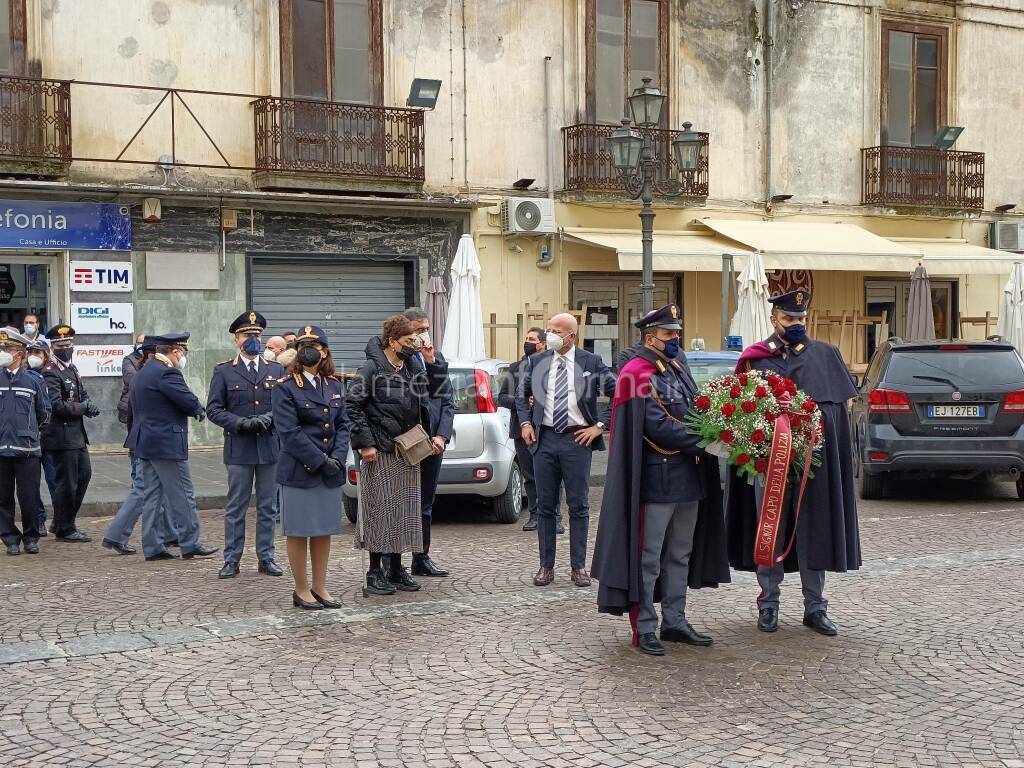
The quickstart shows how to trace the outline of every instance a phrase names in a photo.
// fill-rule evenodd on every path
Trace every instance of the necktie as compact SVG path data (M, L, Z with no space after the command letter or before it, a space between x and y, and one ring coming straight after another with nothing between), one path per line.
M562 356L559 360L556 375L553 421L553 427L556 432L563 432L567 429L569 424L568 403L568 379L566 361Z
M257 373L257 365L255 361L250 361L249 364L249 368L252 375L255 376Z

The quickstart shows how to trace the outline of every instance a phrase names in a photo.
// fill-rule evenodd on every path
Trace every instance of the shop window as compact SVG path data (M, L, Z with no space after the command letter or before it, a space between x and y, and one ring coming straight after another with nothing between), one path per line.
M25 0L0 0L0 75L26 75L25 52Z
M910 291L910 279L904 280L865 280L865 311L868 316L880 316L886 313L889 335L905 339L907 326L907 315ZM956 283L952 281L938 280L929 280L930 286L935 333L936 338L952 338L957 334L953 332L956 307ZM886 339L878 338L878 327L870 326L866 330L867 353L870 359L878 345Z
M881 143L885 145L914 147L932 146L939 128L946 122L948 33L944 28L885 22L882 29Z
M651 78L664 93L668 94L668 74L666 37L668 24L668 2L661 0L586 0L587 60L587 117L592 122L616 124L628 113L626 99L645 77ZM667 109L662 114L667 117Z

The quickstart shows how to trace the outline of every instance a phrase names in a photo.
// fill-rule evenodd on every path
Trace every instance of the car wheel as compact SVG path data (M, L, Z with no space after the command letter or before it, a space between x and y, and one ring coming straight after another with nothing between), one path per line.
M860 468L859 487L859 495L861 499L868 500L880 499L885 496L886 482L884 475L874 475L867 473L863 467Z
M498 522L506 524L512 524L517 522L522 508L523 486L523 480L521 471L517 463L513 462L510 472L509 480L505 491L493 501L495 517Z
M358 499L345 496L343 496L343 503L345 514L348 519L352 524L356 524L358 511Z

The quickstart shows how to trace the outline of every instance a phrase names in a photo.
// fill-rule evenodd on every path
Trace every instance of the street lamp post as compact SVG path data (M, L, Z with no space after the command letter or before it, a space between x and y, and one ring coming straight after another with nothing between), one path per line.
M615 129L609 139L612 163L622 176L626 193L634 200L638 199L643 203L640 215L642 238L642 313L653 310L653 225L655 214L652 206L654 192L671 197L687 194L687 187L677 178L659 178L656 172L658 162L654 157L652 137L653 131L661 122L661 113L666 98L656 86L651 86L651 78L643 78L643 85L635 90L628 100L633 118L632 123L644 130L636 130L629 119L623 119L621 127ZM698 167L701 140L699 134L690 130L692 125L687 121L672 141L673 154L678 172L691 175Z

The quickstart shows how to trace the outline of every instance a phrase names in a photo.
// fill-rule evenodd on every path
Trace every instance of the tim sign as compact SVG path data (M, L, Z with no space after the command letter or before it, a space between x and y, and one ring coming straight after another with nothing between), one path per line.
M133 351L132 345L75 345L73 361L82 377L120 376L123 357Z
M132 272L131 262L78 261L71 261L69 266L70 276L69 283L72 291L81 292L131 292L133 287Z
M134 334L133 305L129 303L72 303L72 325L77 333L88 334Z

